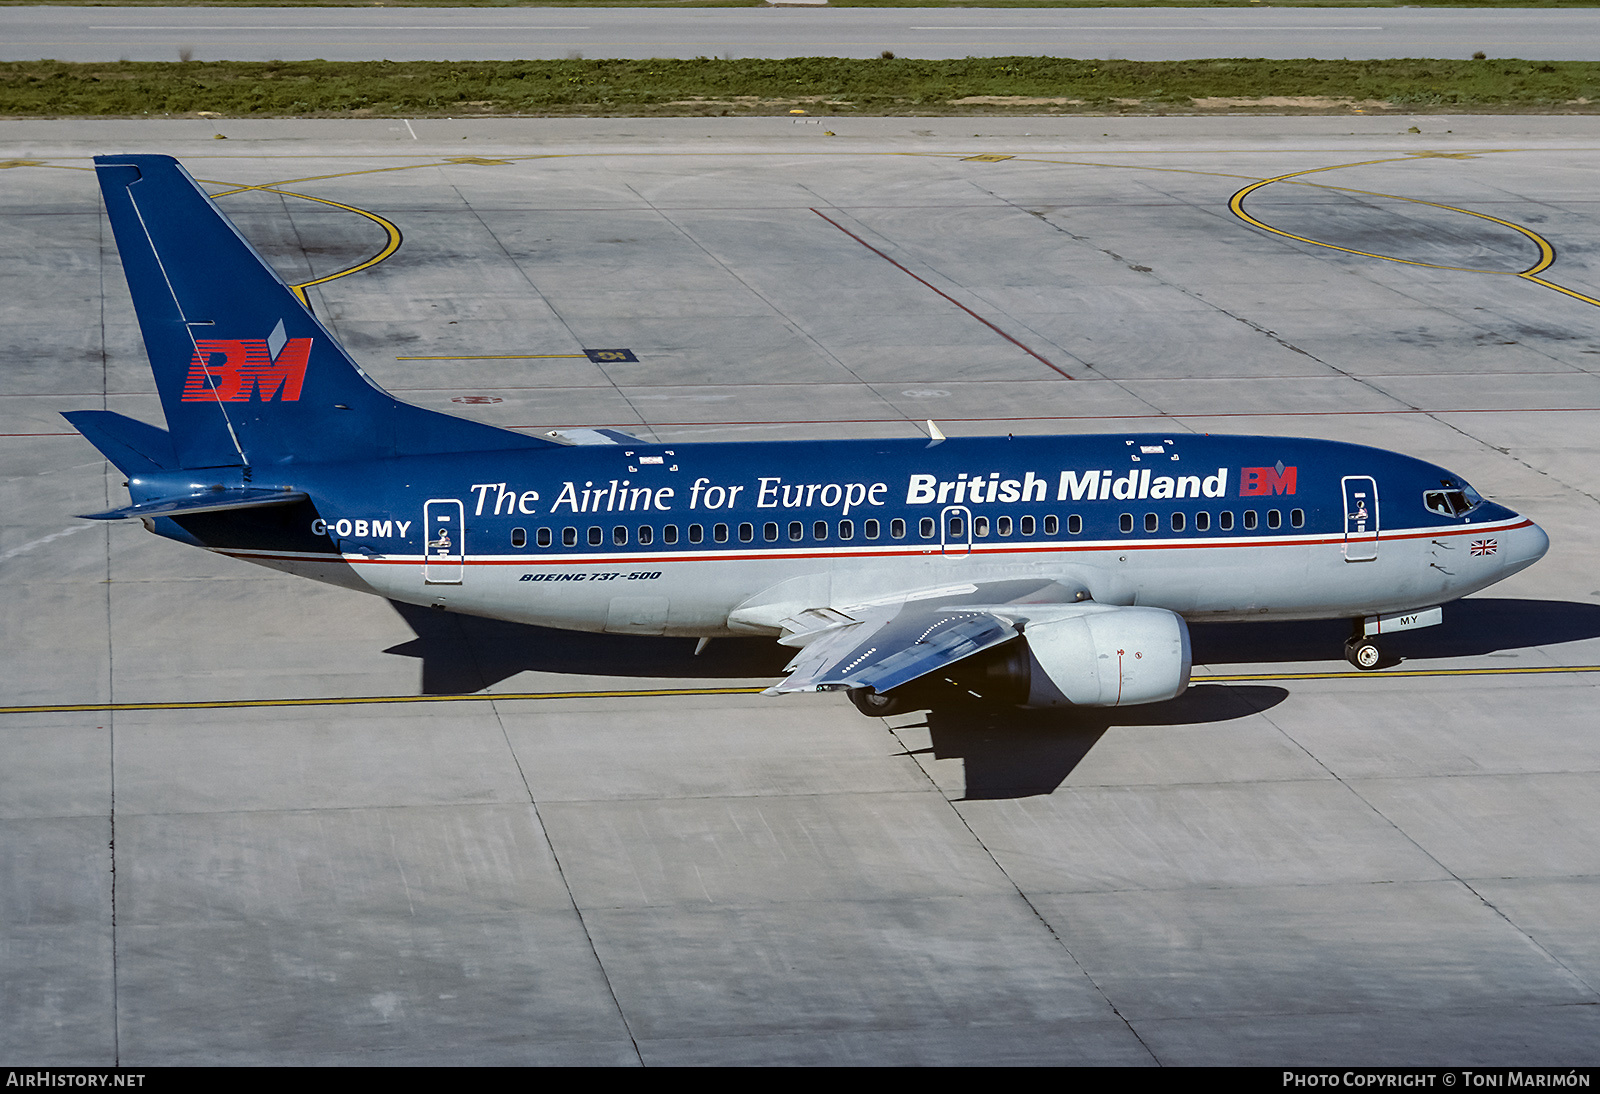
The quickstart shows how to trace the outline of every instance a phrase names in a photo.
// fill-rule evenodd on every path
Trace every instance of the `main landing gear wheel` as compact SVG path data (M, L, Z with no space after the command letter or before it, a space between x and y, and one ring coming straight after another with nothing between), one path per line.
M901 697L881 694L869 688L851 688L847 694L851 701L861 713L870 717L886 717L902 713L909 709L909 705Z
M1348 640L1345 647L1345 655L1348 661L1357 668L1364 671L1371 671L1378 668L1382 659L1382 653L1377 644L1367 637Z

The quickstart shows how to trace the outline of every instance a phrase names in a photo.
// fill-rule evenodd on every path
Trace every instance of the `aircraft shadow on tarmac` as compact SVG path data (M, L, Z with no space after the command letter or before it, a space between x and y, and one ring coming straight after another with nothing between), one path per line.
M391 601L418 637L384 652L421 660L423 694L461 694L479 691L522 672L663 679L759 679L778 677L792 653L767 639L718 639L695 657L693 640L573 632L454 614ZM1277 705L1289 695L1281 686L1198 683L1172 701L1114 710L1027 711L956 704L925 715L934 758L963 760L967 801L1023 797L1054 792L1110 728L1204 724L1246 717ZM1480 656L1509 649L1558 644L1600 637L1600 606L1572 602L1508 599L1463 600L1446 607L1444 623L1436 627L1385 638L1387 661ZM1196 664L1327 662L1338 658L1349 623L1337 621L1199 624L1190 626Z
M1188 725L1231 720L1269 709L1288 697L1286 689L1274 686L1206 684L1202 681L1171 702L1111 710L1082 710L1065 712L1002 710L958 706L929 713L926 721L934 757L963 759L967 801L1048 794L1055 790L1109 729L1145 726ZM1385 664L1397 664L1409 659L1467 658L1518 648L1553 645L1600 637L1600 606L1573 602L1509 599L1468 599L1446 606L1443 624L1384 638ZM1350 624L1337 620L1281 623L1191 624L1193 655L1196 664L1325 662L1338 658Z
M717 639L699 656L693 655L696 640L571 632L450 613L390 601L418 637L384 652L421 660L423 694L460 694L481 690L522 672L643 678L756 679L779 677L792 652L766 639ZM1510 649L1559 644L1600 637L1600 605L1558 601L1484 598L1463 600L1446 606L1442 625L1383 638L1389 664L1405 660L1479 656ZM1349 624L1339 619L1307 622L1191 624L1194 663L1210 665L1339 661Z
M1114 710L1028 711L960 705L936 709L925 717L931 740L929 751L937 759L962 759L965 776L964 800L993 800L1052 794L1109 730L1148 726L1193 725L1247 717L1276 705L1289 696L1286 689L1277 686L1195 684L1175 700Z
M517 674L528 671L572 675L680 679L777 679L794 652L765 639L717 639L698 656L693 655L697 639L619 635L569 631L463 615L390 601L418 637L387 649L385 653L421 659L423 694L461 694L480 691Z

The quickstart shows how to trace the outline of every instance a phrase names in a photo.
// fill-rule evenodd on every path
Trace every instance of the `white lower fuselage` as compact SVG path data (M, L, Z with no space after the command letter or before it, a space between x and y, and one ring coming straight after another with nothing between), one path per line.
M906 541L823 548L752 544L706 550L668 548L552 554L531 545L519 551L475 552L469 540L454 572L431 573L419 554L348 553L342 556L229 549L222 553L310 578L375 593L392 600L560 629L649 635L708 636L775 634L783 608L866 604L893 590L935 589L994 581L1037 578L1082 588L1096 603L1164 607L1194 621L1361 617L1430 608L1479 590L1538 560L1549 542L1539 527L1521 516L1495 522L1387 531L1355 552L1337 535L1280 535L1201 540L1188 539L982 541L955 545ZM1496 542L1492 554L1473 547L1487 538Z

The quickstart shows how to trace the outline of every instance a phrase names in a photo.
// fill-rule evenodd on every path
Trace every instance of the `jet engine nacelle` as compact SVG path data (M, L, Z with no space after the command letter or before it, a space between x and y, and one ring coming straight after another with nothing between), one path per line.
M1182 617L1166 609L1085 604L1049 610L1048 614L1031 614L1024 626L1028 707L1115 706L1155 702L1175 698L1188 687L1191 670L1191 649L1187 627Z

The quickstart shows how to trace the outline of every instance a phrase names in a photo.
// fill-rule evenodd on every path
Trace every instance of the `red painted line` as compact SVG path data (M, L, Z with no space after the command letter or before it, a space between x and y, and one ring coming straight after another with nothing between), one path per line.
M813 207L811 211L854 240L962 310L1066 379L1075 379L1071 375L998 326L911 271L892 257L872 245L834 220Z
M940 415L938 421L975 423L996 422L1100 421L1107 422L1153 420L1165 421L1222 418L1260 418L1400 415L1582 413L1600 412L1600 407L1547 407L1541 408L1405 408L1378 410L1255 411L1225 411L1194 413L982 416L957 417ZM729 420L584 422L587 428L696 427L713 428L717 427L783 425L906 424L905 418L842 418L802 419L787 418L767 420ZM75 432L0 433L0 437L32 437L81 436ZM544 430L551 428L550 423L504 425L500 427L509 430ZM437 391L457 389L397 388L393 391ZM493 390L550 390L543 388L497 388Z
M1356 416L1375 415L1443 415L1521 413L1600 412L1600 407L1553 408L1418 409L1298 411L1221 411L1213 413L1050 415L986 416L961 417L938 415L938 422L995 423L1006 422L1096 421L1107 422L1153 420L1166 421L1223 418L1259 418ZM906 425L907 418L873 418L776 419L768 420L714 420L584 423L591 428L638 429L644 427L704 427L870 424ZM541 423L512 425L501 427L513 430L544 430L551 426ZM1073 438L1091 436L1071 434Z
M943 553L937 544L918 547L873 549L844 547L808 552L704 552L696 554L605 555L576 558L556 556L469 558L458 564L469 566L565 566L650 565L670 563L837 559L841 558L926 557ZM1211 549L1269 548L1340 545L1346 541L1343 534L1249 539L1138 541L1078 543L1055 541L1039 545L973 543L970 553L988 556L1008 554L1054 554ZM270 553L218 548L216 552L241 559L342 562L352 565L417 566L424 561L418 556L383 558L309 553ZM1515 522L1446 529L1379 533L1379 543L1392 543L1404 540L1498 534L1532 526L1530 517ZM949 557L968 557L967 551Z

